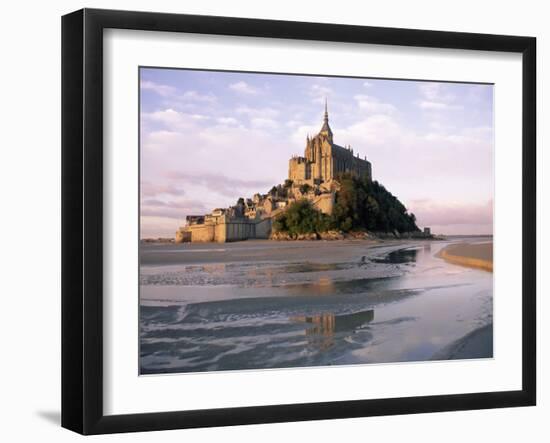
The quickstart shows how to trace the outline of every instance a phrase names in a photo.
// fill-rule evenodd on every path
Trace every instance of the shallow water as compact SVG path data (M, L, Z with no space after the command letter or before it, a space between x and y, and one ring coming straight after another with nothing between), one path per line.
M441 349L475 329L492 322L492 273L451 265L434 256L447 242L414 241L376 245L357 242L304 242L277 243L273 242L246 242L218 245L155 246L142 250L140 280L140 365L142 374L374 363L428 360Z

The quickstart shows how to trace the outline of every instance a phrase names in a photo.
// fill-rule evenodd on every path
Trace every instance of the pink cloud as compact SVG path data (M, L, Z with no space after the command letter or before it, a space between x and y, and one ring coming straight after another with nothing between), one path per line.
M212 192L216 192L220 194L233 197L237 194L241 193L243 197L251 197L253 193L260 192L265 192L277 182L271 180L259 179L246 179L234 177L228 177L222 174L202 173L189 173L170 170L165 173L166 177L173 180L179 180L187 184L191 184L203 186Z
M141 181L141 193L142 197L154 197L162 194L173 195L177 195L181 196L185 194L184 190L178 187L171 184L161 183L158 184L147 181Z
M202 214L207 212L212 209L205 206L203 202L198 200L184 199L169 200L165 201L157 199L153 199L149 198L142 201L140 212L142 216L159 217L171 218L179 220L183 220L186 215L195 214Z
M436 225L440 226L463 225L492 225L493 221L493 201L492 199L484 203L447 203L424 199L417 200L412 200L409 205L409 211L415 214L419 223L424 226L432 226Z

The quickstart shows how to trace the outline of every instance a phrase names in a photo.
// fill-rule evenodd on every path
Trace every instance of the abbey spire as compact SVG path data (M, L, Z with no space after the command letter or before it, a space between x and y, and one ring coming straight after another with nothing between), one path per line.
M326 97L325 99L325 108L323 124L319 134L322 135L326 136L331 143L332 143L333 139L333 134L329 124L328 111L328 105Z

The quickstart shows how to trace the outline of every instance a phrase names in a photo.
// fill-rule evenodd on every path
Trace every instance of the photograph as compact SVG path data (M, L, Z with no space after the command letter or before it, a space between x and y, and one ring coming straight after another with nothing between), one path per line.
M550 365L550 323L544 320L550 289L550 201L550 154L543 156L543 141L550 117L550 87L540 88L550 73L550 25L543 3L530 0L517 5L472 1L444 7L436 0L380 2L223 1L187 2L30 0L3 4L3 148L1 152L3 291L1 403L3 414L0 442L110 443L182 443L333 443L344 438L413 443L521 442L541 442L549 431L550 383L543 382Z
M493 358L493 298L494 84L442 82L415 79L353 78L321 75L179 69L140 66L139 71L139 225L139 375L437 361Z

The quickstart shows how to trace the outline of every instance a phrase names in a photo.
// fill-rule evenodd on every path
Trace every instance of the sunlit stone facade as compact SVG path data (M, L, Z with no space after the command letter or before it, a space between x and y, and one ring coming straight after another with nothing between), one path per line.
M326 104L323 124L319 133L310 139L309 135L306 140L306 145L304 156L296 156L291 158L289 162L289 174L288 178L298 185L304 184L315 185L328 184L339 175L343 173L348 173L361 177L372 179L372 173L371 164L365 157L361 159L358 153L354 155L354 150L349 146L345 147L335 144L333 138L333 134L329 124L328 113Z

